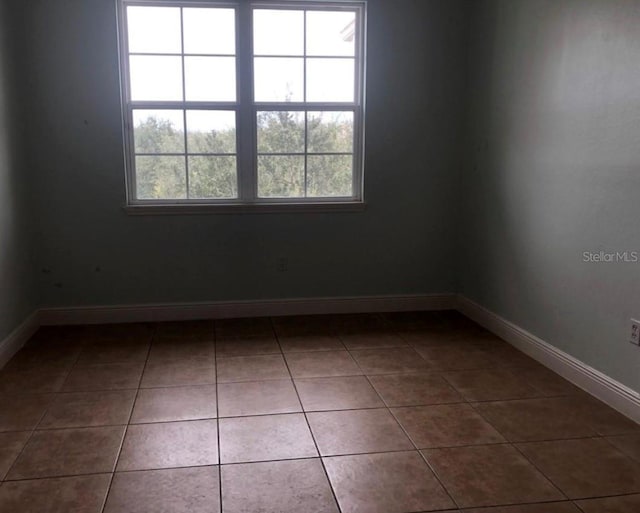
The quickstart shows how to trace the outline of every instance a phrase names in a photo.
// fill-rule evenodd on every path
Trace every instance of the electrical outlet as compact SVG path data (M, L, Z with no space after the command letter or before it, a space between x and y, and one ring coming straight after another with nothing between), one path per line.
M288 270L288 259L285 257L280 257L277 261L277 263L276 267L278 272L287 272Z
M640 346L640 321L631 318L630 335L630 340L629 338L630 343Z

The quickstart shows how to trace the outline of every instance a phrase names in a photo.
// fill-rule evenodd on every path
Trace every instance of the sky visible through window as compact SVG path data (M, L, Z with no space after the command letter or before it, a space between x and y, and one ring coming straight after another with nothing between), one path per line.
M133 101L191 101L236 102L236 25L234 9L188 7L182 8L173 7L129 6L127 10L131 95ZM306 11L306 63L305 58L305 12L301 10L254 9L254 73L255 101L262 102L305 102L304 73L306 64L306 102L354 102L355 46L352 27L355 21L355 13L346 11ZM190 129L207 131L229 128L233 116L191 115ZM145 116L151 114L178 121L181 111L144 111ZM184 44L184 82L182 74L182 48Z

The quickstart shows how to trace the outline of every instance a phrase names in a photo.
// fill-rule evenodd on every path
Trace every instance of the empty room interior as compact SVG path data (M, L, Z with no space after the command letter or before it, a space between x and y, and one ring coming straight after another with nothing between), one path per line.
M0 513L640 513L640 0L0 0Z

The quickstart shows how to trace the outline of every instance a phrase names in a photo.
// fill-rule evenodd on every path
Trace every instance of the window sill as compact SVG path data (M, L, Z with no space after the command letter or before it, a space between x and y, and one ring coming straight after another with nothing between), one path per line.
M363 212L366 208L364 201L346 201L340 202L292 203L252 203L202 204L142 204L128 205L122 208L129 215L137 216L154 215L200 215L223 214L265 214L274 213L278 214L289 213L325 213L348 212Z

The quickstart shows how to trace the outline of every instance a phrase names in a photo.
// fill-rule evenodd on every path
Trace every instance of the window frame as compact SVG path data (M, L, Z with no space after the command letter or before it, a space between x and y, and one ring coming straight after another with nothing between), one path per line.
M126 211L131 214L179 214L253 212L357 211L364 210L365 79L366 0L285 0L279 1L259 0L116 0L118 16L119 65L121 84L121 98L125 164ZM128 6L171 7L214 7L235 9L236 102L187 101L184 95L184 70L183 75L183 101L135 101L131 100L128 38L126 11ZM288 10L325 11L350 11L356 14L354 41L354 102L257 102L254 98L253 10L262 8ZM237 199L137 199L136 180L133 111L146 108L152 110L227 110L236 112ZM257 116L259 111L278 111L325 112L341 111L353 112L353 142L352 197L306 197L258 198L258 175ZM179 54L184 68L184 43ZM303 75L306 101L306 71ZM306 70L306 43L303 58ZM188 149L185 145L184 154L188 158ZM305 155L309 154L305 144Z

